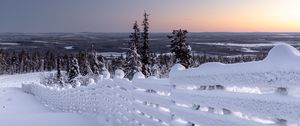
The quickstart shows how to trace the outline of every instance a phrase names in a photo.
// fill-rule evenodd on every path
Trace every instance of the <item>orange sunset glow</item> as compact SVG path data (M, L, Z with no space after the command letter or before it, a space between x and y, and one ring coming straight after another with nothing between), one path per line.
M183 27L195 32L199 31L210 32L220 31L221 32L300 32L300 0L239 0L241 1L228 0L228 2L222 0L218 3L214 0L212 0L216 2L215 4L211 3L205 3L208 5L205 6L198 2L189 9L190 4L182 10L189 12L181 12L167 16L166 21L161 21L162 17L158 18L154 16L153 20L160 26L175 27ZM158 31L165 30L165 27L160 27L153 29ZM197 5L201 5L198 8Z

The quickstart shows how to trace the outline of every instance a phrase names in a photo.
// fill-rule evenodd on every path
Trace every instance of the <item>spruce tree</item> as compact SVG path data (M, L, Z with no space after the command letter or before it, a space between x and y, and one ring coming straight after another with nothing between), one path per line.
M33 58L34 67L34 71L40 71L41 69L42 64L41 63L41 58L39 50L35 50Z
M80 68L82 68L81 73L83 76L89 75L93 73L90 67L90 64L88 60L88 55L87 51L86 51L83 57L83 62Z
M56 78L57 76L56 80L57 78L57 83L61 85L62 87L63 85L63 81L61 71L61 59L58 55L56 62L57 60L56 66L57 64L57 73Z
M87 51L83 52L85 51L80 51L78 55L78 62L80 67L80 71L81 75L85 76L87 75L91 75L89 74L93 73L90 67L90 64L88 60L88 55Z
M142 45L140 49L140 52L142 64L142 73L147 77L149 77L151 75L150 68L150 55L149 38L149 25L148 16L150 15L145 12L144 15L144 19L142 24L143 28L142 39Z
M7 65L7 64L4 53L2 49L0 49L0 74L5 74L5 69Z
M138 27L137 21L135 21L133 28L134 32L128 37L131 39L129 45L130 48L128 52L127 51L126 64L125 68L126 76L127 78L132 79L134 74L141 71L142 70L141 66L142 68L141 58L137 51L137 45L140 41L140 29Z
M99 66L99 73L102 74L103 74L104 71L107 71L107 69L106 69L104 61L105 61L104 57L101 55L97 57L98 62Z
M188 33L187 30L183 30L179 29L180 30L173 30L173 31L171 36L167 36L171 39L171 53L175 54L174 55L174 59L173 62L175 63L179 63L188 68L191 66L191 57L192 59L191 52L191 48L188 44L186 38L187 40L186 34Z
M68 54L65 54L62 59L61 66L62 64L62 69L66 71L68 73L69 72L69 68L70 62L69 64L70 60Z
M50 63L51 65L50 61L51 63L50 58L50 53L52 53L48 50L45 55L44 62L44 71L51 71L51 66Z
M69 83L73 83L76 81L74 79L80 74L78 62L78 60L74 57L71 61L69 74L68 79Z
M104 69L104 64L101 64L103 63L99 61L98 58L96 50L94 50L94 44L91 45L91 50L89 56L90 67L93 73L93 74L98 75L100 75L102 71L103 67Z
M10 60L11 66L11 72L9 73L13 74L18 72L18 69L17 69L19 65L19 61L18 63L16 52L14 51L11 56Z

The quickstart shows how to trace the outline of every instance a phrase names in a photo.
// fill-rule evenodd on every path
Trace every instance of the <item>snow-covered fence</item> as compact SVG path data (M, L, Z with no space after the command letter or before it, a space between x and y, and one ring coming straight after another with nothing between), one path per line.
M190 69L186 69L180 65L176 65L172 68L169 79L144 78L140 73L136 74L132 82L123 78L124 74L119 71L114 79L104 79L95 85L90 85L86 87L68 88L64 89L49 87L37 84L31 84L23 85L23 90L36 96L40 101L54 110L60 111L98 114L105 115L113 120L114 124L118 126L122 125L126 126L143 125L155 126L160 125L180 125L229 126L254 126L283 125L300 126L300 55L298 51L292 47L287 45L279 45L272 49L265 60L257 62L226 65L218 63L210 63L202 65L198 68Z
M126 126L143 125L168 126L171 120L171 115L169 108L171 104L170 95L171 87L168 79L144 78L135 78L132 82L124 78L122 74L113 79L104 79L98 82L98 84L73 88L61 88L49 87L38 84L23 84L22 89L26 92L32 94L46 106L55 111L86 113L106 115L111 119L114 125L118 126L122 125Z
M92 113L97 112L99 108L100 110L99 103L102 101L98 98L102 96L102 92L99 92L98 89L101 89L99 85L92 85L87 87L69 88L61 88L47 87L43 85L37 84L22 84L22 89L26 92L34 95L43 104L47 106L51 109L55 111L74 112L82 113L83 112L87 112Z
M154 126L167 126L170 124L171 120L171 114L170 110L171 102L170 96L171 90L171 86L168 79L158 79L150 77L151 78L141 79L134 79L133 82L135 89L136 90L132 91L132 95L134 99L133 103L134 107L134 114L137 120L143 124L145 125Z
M273 48L266 59L262 61L256 62L236 64L227 65L218 63L211 63L205 64L197 68L185 70L183 66L177 65L173 67L170 77L170 83L175 85L171 95L172 99L175 103L171 110L174 114L176 119L189 124L227 126L254 125L252 126L273 124L276 125L300 125L300 70L298 67L300 66L300 59L299 54L293 47L286 45L280 45Z

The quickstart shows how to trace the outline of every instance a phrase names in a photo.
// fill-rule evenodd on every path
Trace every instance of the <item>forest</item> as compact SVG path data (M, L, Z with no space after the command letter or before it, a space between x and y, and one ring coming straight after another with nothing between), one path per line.
M93 43L89 49L80 51L75 54L62 54L59 52L46 51L46 54L41 54L37 48L32 54L25 50L18 52L7 52L1 48L0 53L0 74L9 74L24 73L46 71L52 71L57 70L56 75L51 75L54 77L46 77L48 81L47 84L52 83L57 83L57 80L60 84L69 83L73 83L75 86L76 80L77 76L89 78L92 77L94 78L105 73L103 72L114 74L115 71L119 69L124 71L125 75L128 79L132 79L133 75L138 72L142 72L146 77L153 76L160 78L166 78L171 68L174 64L179 63L186 67L186 68L197 67L204 63L211 62L219 62L227 64L261 60L265 58L266 54L247 55L233 56L220 56L203 54L193 53L191 48L188 43L187 38L188 31L180 29L174 30L167 36L170 40L170 53L153 53L149 44L150 40L149 35L149 15L145 12L143 16L144 19L142 23L142 30L140 29L137 21L133 22L132 32L129 36L128 47L129 49L125 55L117 56L101 56L95 51Z

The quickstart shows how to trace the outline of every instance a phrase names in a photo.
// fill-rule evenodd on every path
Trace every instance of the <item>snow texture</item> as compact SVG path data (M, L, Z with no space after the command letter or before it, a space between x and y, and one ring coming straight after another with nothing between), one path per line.
M32 95L27 94L23 92L20 87L21 87L22 83L39 83L40 73L31 73L27 74L5 75L0 76L0 123L1 126L70 126L90 126L109 125L102 116L95 117L95 116L89 114L81 115L75 113L55 112L39 103Z
M299 97L300 65L300 54L298 50L291 46L286 44L279 44L272 48L265 59L261 61L254 62L233 64L207 63L202 65L197 68L189 69L185 70L181 65L175 65L172 69L170 75L170 83L176 86L171 95L172 98L177 104L174 111L177 118L183 118L187 123L203 125L259 125L266 124L287 125L296 126L300 125L300 101ZM186 109L182 107L182 105L200 111L199 113L189 110L182 111L182 113L176 111L177 109L181 110ZM196 115L188 117L187 114ZM209 115L215 116L212 119ZM239 121L244 119L243 123ZM199 117L195 118L198 113ZM197 119L201 117L205 119ZM222 122L217 123L222 120Z
M267 126L271 125L284 126L300 126L300 86L298 83L300 80L300 55L298 51L290 45L284 44L279 44L271 50L266 58L262 61L226 65L219 63L210 63L204 64L197 68L187 69L179 64L175 65L171 70L169 79L158 79L154 77L145 78L140 72L136 74L132 81L124 78L124 72L121 70L116 70L114 79L105 78L93 85L70 88L65 88L49 87L34 83L23 84L22 89L26 92L33 95L43 104L53 111L60 112L87 113L96 117L101 117L105 116L104 120L109 124L119 126L119 125L130 126L140 125L151 126L187 125L220 126Z

